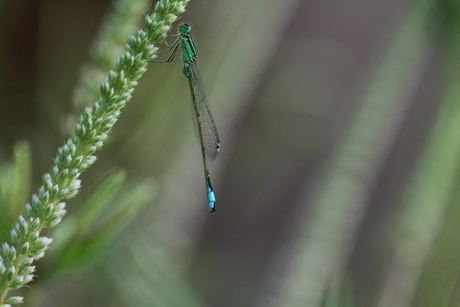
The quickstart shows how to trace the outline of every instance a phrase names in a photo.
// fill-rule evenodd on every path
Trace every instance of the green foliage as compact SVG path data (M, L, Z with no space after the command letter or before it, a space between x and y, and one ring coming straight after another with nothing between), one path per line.
M350 243L355 236L371 192L376 184L376 176L385 161L386 149L394 142L397 130L406 109L411 88L410 82L420 79L419 72L427 54L423 47L425 40L424 32L430 13L430 0L423 3L414 3L414 7L405 20L376 71L374 79L370 83L354 118L347 129L318 189L318 194L313 197L316 205L312 212L306 212L303 218L303 228L297 242L298 250L289 266L290 274L283 286L279 301L279 306L317 306L321 300L332 275L337 269L336 264L347 258L350 252Z
M43 257L53 239L39 235L43 229L56 226L66 213L64 201L73 197L78 193L81 185L80 174L93 164L96 160L95 152L101 148L121 113L121 110L130 99L138 80L146 70L147 61L151 59L157 49L151 44L160 42L165 34L169 29L169 25L177 19L177 15L184 12L184 6L187 1L162 1L157 4L152 15L146 16L144 25L145 31L141 30L134 36L130 37L126 47L126 52L116 61L116 71L110 71L108 78L100 85L100 97L94 105L85 109L76 126L74 136L66 141L64 145L58 149L51 172L43 175L43 185L39 188L38 193L33 195L31 203L27 204L24 216L19 216L19 220L10 232L7 240L1 245L0 270L0 299L2 300L10 289L17 289L22 287L33 279L35 268L32 262ZM120 223L120 214L115 213L107 221L102 229L110 229ZM9 298L8 304L21 301L16 298ZM72 255L65 258L71 259Z
M150 1L146 0L140 0L132 1L120 0L113 3L113 8L105 19L101 27L100 31L95 39L90 52L90 61L82 66L78 83L75 87L72 103L73 109L70 114L65 114L66 118L63 122L63 130L70 134L72 134L78 116L83 110L88 103L97 97L98 91L97 86L102 78L106 76L106 71L110 69L123 51L123 47L122 42L139 28L139 23L141 17L145 12Z
M0 241L6 240L6 235L10 226L20 213L23 205L27 200L29 193L30 195L31 172L31 158L30 145L25 142L18 142L15 146L13 154L13 158L11 162L3 161L0 165L0 212L4 213L0 215Z
M47 269L47 274L58 275L77 269L81 270L91 266L105 255L109 246L120 232L125 229L146 205L151 202L156 195L155 183L148 179L141 182L137 182L134 186L126 187L126 172L121 170L109 172L107 179L103 181L82 205L79 213L66 219L55 234L55 243L52 255L53 263Z

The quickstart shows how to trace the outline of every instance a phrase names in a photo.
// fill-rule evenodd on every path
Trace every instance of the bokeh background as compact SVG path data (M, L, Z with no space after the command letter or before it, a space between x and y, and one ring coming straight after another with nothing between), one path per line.
M182 76L180 59L171 65L150 64L94 165L82 177L83 191L68 203L69 212L61 225L45 233L54 239L51 251L37 265L37 279L21 292L27 306L380 306L460 306L459 182L460 134L460 2L452 0L376 1L252 0L191 0L182 19L192 24L199 54L200 67L221 138L221 155L209 165L217 200L217 214L207 213L200 152L191 126L187 80ZM144 0L18 1L0 0L0 236L2 240L40 184L42 174L49 171L57 149L72 133L76 117L97 99L99 85L113 68L129 36L142 27L143 17L152 11L153 2ZM161 57L169 54L162 44Z

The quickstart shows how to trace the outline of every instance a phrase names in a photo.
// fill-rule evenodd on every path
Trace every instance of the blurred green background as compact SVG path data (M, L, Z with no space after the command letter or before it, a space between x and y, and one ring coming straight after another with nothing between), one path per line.
M200 152L191 126L187 80L182 76L180 60L168 65L150 64L94 165L82 177L82 192L68 203L68 213L61 224L45 234L55 239L51 249L37 265L36 281L20 291L26 306L386 306L460 306L459 181L460 135L460 2L452 0L378 1L239 0L227 1L192 0L181 18L192 24L205 86L221 137L221 155L209 165L217 200L217 214L207 214ZM131 34L141 28L144 15L150 13L154 3L142 0L22 1L0 0L0 238L3 243L7 232L41 183L40 177L50 169L55 152L71 134L77 118L85 106L97 101L99 84L105 79ZM161 45L162 58L170 53Z

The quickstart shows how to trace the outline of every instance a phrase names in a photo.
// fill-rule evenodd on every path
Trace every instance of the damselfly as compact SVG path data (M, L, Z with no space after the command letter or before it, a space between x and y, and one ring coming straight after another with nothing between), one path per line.
M191 35L191 25L184 23L178 27L179 34L173 35L176 39L171 45L167 45L168 49L172 51L168 59L161 59L161 61L151 61L159 63L172 63L179 47L182 49L183 61L183 73L186 77L189 84L191 95L191 104L192 121L196 136L201 148L207 195L208 208L211 213L215 213L215 195L212 187L207 163L207 159L212 160L218 156L220 148L220 142L217 130L210 107L207 100L199 68L197 62L197 51Z

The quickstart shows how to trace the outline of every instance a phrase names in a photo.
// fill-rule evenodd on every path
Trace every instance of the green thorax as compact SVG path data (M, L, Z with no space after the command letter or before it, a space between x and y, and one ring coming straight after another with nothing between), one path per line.
M193 41L190 34L186 33L188 34L182 34L181 37L181 45L183 57L183 61L186 63L190 63L189 64L195 60L197 56L197 52Z

